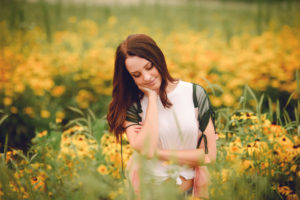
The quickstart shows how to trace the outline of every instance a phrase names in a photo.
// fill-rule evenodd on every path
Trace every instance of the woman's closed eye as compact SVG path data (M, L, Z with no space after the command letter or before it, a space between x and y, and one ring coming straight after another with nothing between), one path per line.
M149 71L150 70L153 68L153 64L151 62L150 65L147 66L146 69L147 70Z
M147 67L146 65L144 69L146 69L147 71L151 71L150 70L154 68L152 67L154 67L152 63L148 64ZM139 78L141 75L141 73L135 73L131 75L135 78Z
M132 74L133 77L136 78L140 77L140 74Z

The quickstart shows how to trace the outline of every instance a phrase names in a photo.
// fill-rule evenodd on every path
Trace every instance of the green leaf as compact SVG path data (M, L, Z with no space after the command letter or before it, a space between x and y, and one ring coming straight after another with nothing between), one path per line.
M272 104L273 104L271 99L268 95L269 112L271 122L272 120L273 122L273 113Z
M88 112L92 118L93 121L96 120L96 117L94 113L88 108Z
M289 98L285 106L283 107L286 108L292 99L294 95L295 95L297 91L294 91L289 97Z
M10 116L8 115L4 115L0 120L0 125Z
M252 89L248 86L246 86L247 89L250 94L255 101L257 106L258 102L257 98Z
M84 125L78 122L85 122L83 123L88 124L88 121L84 118L76 118L76 119L69 121L66 125L66 127L69 127L74 125L74 124L82 126Z
M69 109L81 115L82 116L84 116L84 114L80 109L70 106L68 106L68 110Z
M299 71L300 70L296 69L296 77L297 87L297 91L300 92L299 78Z
M280 108L280 103L278 99L277 100L276 102L277 106L276 110L277 124L283 125L282 124L282 122L280 116L281 115Z
M283 115L285 122L285 124L287 124L291 122L291 119L288 113L284 108L283 111Z

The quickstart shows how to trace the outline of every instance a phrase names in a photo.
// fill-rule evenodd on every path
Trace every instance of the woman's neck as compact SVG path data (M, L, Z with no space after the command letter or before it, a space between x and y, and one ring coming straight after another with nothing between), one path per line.
M175 89L179 82L179 80L177 80L174 82L168 81L168 84L166 89L166 93L170 93L171 92Z

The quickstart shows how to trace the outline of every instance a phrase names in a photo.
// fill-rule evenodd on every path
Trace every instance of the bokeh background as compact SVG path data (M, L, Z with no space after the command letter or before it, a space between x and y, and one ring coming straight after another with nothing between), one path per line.
M299 96L300 40L300 2L290 0L238 0L234 1L172 0L90 0L86 1L74 0L0 0L0 147L2 163L1 167L0 198L63 198L85 197L101 199L128 198L122 181L121 165L125 165L132 151L124 135L122 164L120 154L120 146L108 132L105 117L111 96L114 55L117 45L132 33L144 33L150 35L158 44L165 54L169 70L174 77L202 85L208 93L217 115L216 124L220 139L218 141L219 154L217 164L212 171L214 182L210 190L213 199L299 199L299 115L300 111ZM162 189L153 187L145 192L145 198L155 199L164 195L170 195L168 186ZM181 194L172 192L173 198L182 198ZM89 180L100 187L90 187Z

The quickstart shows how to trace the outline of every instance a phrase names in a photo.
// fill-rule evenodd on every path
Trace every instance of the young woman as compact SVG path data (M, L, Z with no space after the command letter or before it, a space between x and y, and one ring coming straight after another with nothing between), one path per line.
M183 81L175 79L169 74L163 53L152 38L143 34L135 34L127 37L118 47L116 51L112 98L107 116L110 131L114 133L118 140L125 131L130 144L135 151L128 163L127 168L130 180L137 193L140 181L138 175L138 156L143 155L147 157L146 172L152 176L145 176L143 181L154 181L160 184L169 179L175 179L182 191L191 192L195 196L208 198L208 193L207 188L209 181L209 174L205 165L216 160L216 135L213 121L214 117L214 113L211 107L207 94L201 86Z

